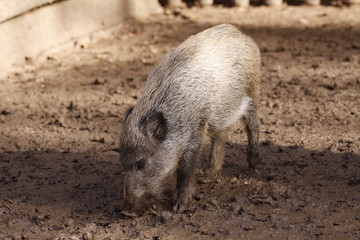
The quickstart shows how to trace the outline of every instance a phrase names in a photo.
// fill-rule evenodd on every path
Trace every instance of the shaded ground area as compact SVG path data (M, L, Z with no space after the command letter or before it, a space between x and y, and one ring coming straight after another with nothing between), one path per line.
M76 41L73 48L50 54L44 63L29 63L22 70L0 81L0 239L259 239L300 239L360 239L360 233L360 93L360 8L308 7L289 7L283 10L273 10L263 7L241 11L231 8L214 7L204 9L194 8L151 18L147 23L129 22L115 29L107 38L95 37L91 45ZM135 103L149 72L166 52L194 33L221 22L232 23L254 38L262 51L263 65L261 108L261 149L263 165L254 172L249 171L245 160L246 140L243 127L240 123L229 132L226 151L226 161L221 179L214 182L203 179L200 169L197 174L196 192L188 211L183 214L155 210L149 215L133 219L123 218L120 213L122 180L123 172L118 157L118 135L122 125L122 115L128 107Z

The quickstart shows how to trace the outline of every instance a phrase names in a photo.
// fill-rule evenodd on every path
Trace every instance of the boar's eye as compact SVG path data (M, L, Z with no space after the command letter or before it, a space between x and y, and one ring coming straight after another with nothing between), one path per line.
M146 160L145 159L141 159L137 161L136 160L135 166L136 164L136 169L139 170L139 171L144 169L145 167Z

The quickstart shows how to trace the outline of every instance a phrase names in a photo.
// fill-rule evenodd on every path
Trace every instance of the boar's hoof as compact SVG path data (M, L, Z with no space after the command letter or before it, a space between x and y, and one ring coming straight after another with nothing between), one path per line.
M209 168L206 172L205 176L208 178L212 179L216 179L221 178L220 174L220 170L214 170L213 168Z
M250 169L255 169L256 166L261 162L260 159L259 154L250 154L247 159L248 163Z
M186 210L187 202L186 202L182 200L177 200L173 207L173 211L176 213L182 213Z

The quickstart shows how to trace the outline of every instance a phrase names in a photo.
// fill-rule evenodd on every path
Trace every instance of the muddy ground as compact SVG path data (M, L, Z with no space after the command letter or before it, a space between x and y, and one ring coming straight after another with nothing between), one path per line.
M47 55L45 61L28 60L28 64L0 81L0 239L246 239L360 239L360 13L360 7L312 7L296 6L275 10L264 7L253 7L246 11L218 6L204 9L191 8L152 17L145 23L130 21L114 28L106 37L94 34L91 41L77 41ZM155 210L147 216L130 219L121 215L122 184L123 170L118 158L119 132L122 126L122 114L136 102L149 72L166 52L191 35L216 24L224 22L232 23L254 38L262 51L263 67L261 105L260 109L262 165L254 173L248 170L246 160L246 138L241 122L228 133L225 164L220 181L208 181L201 176L201 169L197 173L196 193L186 213L174 214L165 207L163 211ZM199 169L203 166L207 154L205 149Z

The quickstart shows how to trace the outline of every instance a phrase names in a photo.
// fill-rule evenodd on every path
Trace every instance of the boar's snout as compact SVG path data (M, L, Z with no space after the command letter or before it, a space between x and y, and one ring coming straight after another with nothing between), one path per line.
M154 201L152 201L154 197L151 195L147 194L141 197L137 197L133 195L131 196L127 195L124 199L123 206L123 210L139 213L146 209L150 207L153 202Z
M134 193L134 189L128 181L125 181L123 196L123 209L127 211L139 212L140 211L149 207L153 203L154 197L152 194L147 193L141 194L143 195L138 196Z
M132 194L127 192L128 193L124 193L127 191L125 189L124 191L123 206L123 210L137 212L142 208L141 203L140 205L141 201L140 198L139 198Z
M133 192L132 186L131 185L129 181L129 177L128 174L126 174L125 179L123 193L123 209L126 210L132 210L136 209L139 201L138 199Z

